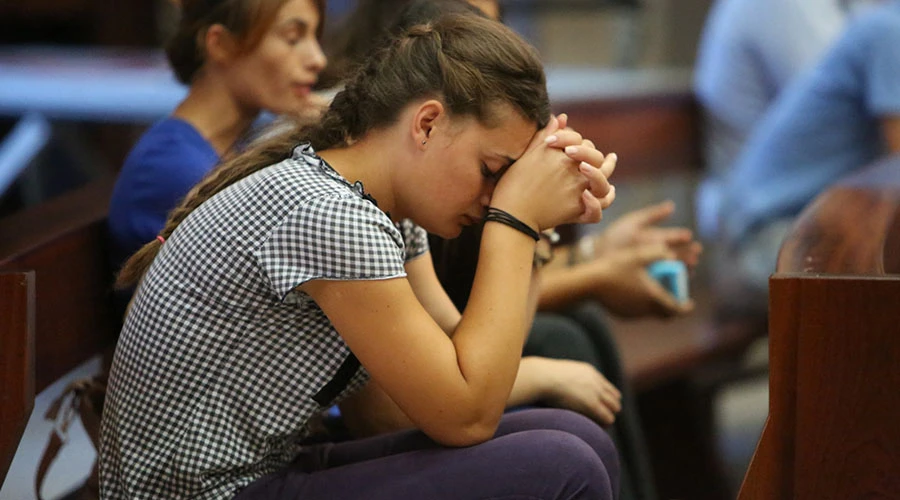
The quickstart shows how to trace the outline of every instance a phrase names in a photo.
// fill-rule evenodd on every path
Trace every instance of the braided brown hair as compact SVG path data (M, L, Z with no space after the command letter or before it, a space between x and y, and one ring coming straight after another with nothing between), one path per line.
M472 116L485 126L496 127L494 112L496 106L507 104L542 129L548 121L550 114L544 73L535 51L512 31L499 23L471 14L450 14L442 17L432 23L414 26L390 43L364 65L337 96L319 123L289 129L251 146L245 151L218 166L199 183L171 213L160 235L168 239L181 222L204 201L243 178L287 158L298 141L308 141L318 151L346 146L366 135L369 131L391 126L408 103L423 98L438 98L444 103L451 116ZM116 285L124 289L135 285L150 266L162 243L153 239L126 262L118 277Z

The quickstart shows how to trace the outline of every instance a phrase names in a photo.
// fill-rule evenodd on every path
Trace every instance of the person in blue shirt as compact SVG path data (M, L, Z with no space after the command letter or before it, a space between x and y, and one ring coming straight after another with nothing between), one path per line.
M704 112L704 158L706 175L697 192L697 218L700 235L712 241L720 231L721 197L725 179L751 134L776 98L793 81L812 67L840 34L846 23L854 13L870 4L873 0L718 0L712 5L702 33L694 74L694 92Z
M262 110L284 115L307 117L321 107L311 90L327 61L319 45L325 0L307 0L212 2L185 0L181 2L182 16L176 33L166 49L170 64L178 80L189 86L189 93L170 116L152 126L132 149L119 175L110 203L109 230L112 244L111 257L116 267L158 234L165 222L168 212L226 155L234 151Z
M753 135L728 180L725 199L724 226L727 242L733 250L736 276L748 290L766 294L768 275L774 271L779 248L795 217L818 194L840 178L871 163L880 157L900 151L900 0L890 0L851 21L846 30L813 69L785 91Z

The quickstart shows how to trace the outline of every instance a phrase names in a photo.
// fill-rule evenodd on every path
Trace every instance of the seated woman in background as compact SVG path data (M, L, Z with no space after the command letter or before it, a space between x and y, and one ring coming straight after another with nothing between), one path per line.
M553 499L608 499L618 488L618 459L608 435L590 419L564 410L531 410L502 415L514 386L539 274L532 263L539 232L564 223L597 222L614 195L607 180L615 164L550 116L544 74L534 50L504 26L472 15L453 15L411 29L370 60L336 97L320 123L255 146L214 170L172 213L160 234L129 260L119 277L120 287L139 284L115 354L102 426L101 481L104 498L207 498L452 499L519 497ZM305 445L310 417L354 392L371 377L419 429L352 442ZM450 239L483 217L486 221L479 267L468 307L458 319L445 315L447 299L431 282L417 257L425 250L425 229Z
M120 173L110 202L109 223L113 262L117 268L131 255L156 236L165 224L167 214L216 164L242 141L261 111L266 110L280 115L305 116L318 113L320 105L310 92L326 62L318 41L324 21L324 0L239 0L224 2L181 0L182 16L176 33L165 50L177 79L190 87L188 94L169 117L153 125L132 149Z

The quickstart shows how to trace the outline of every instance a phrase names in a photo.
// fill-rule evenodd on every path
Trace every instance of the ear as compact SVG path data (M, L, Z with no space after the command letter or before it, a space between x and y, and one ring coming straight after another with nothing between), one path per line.
M236 56L238 52L238 46L236 41L231 33L227 28L220 24L214 24L207 29L204 37L203 44L207 61L219 64L226 64Z
M438 124L442 122L440 118L444 116L444 105L439 101L434 99L430 99L420 104L415 113L411 130L412 137L420 148L424 147L433 136Z

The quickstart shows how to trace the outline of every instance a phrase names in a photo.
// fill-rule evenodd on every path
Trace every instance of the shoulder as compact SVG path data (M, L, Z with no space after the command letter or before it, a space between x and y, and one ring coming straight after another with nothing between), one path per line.
M307 193L290 214L282 220L282 224L318 237L335 244L335 250L345 251L343 247L365 247L373 244L372 241L381 241L380 245L386 245L399 249L404 248L404 234L376 205L360 196L350 188L343 188L341 186L327 185Z
M178 179L184 177L197 180L210 170L220 160L212 147L193 126L179 119L167 118L155 124L143 134L129 154L123 167L123 175L129 175L134 170L139 170L159 180L170 178Z
M270 212L279 220L274 229L284 235L299 234L305 239L311 238L324 239L323 244L341 242L346 243L363 240L377 234L385 235L393 245L402 247L403 236L400 230L372 199L365 196L362 185L352 185L326 164L307 146L298 146L291 157L258 172L235 186L235 196L243 200L237 207L258 206L261 212Z
M402 235L405 248L405 259L407 262L416 258L424 254L429 251L428 233L422 228L409 219L404 219L396 224Z
M851 19L842 39L844 43L866 40L870 43L888 43L900 37L900 2L892 0L883 5L868 8Z

